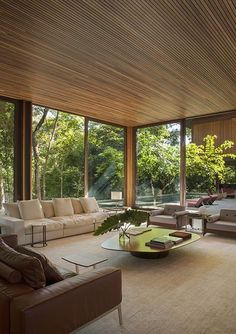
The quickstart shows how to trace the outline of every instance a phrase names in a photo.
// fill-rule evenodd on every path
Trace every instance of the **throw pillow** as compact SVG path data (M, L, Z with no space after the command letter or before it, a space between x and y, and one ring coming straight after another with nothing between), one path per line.
M45 255L39 252L37 252L27 247L22 246L18 246L16 249L19 253L27 255L36 257L41 263L44 270L44 272L46 279L47 285L55 283L60 281L64 279L59 270L49 261Z
M39 219L44 218L44 214L39 200L37 199L32 199L34 200L30 200L18 201L18 205L20 213L22 219L26 220L35 219Z
M12 217L21 219L20 212L18 206L18 204L16 203L3 203L3 205L5 212L6 215Z
M24 281L34 289L38 289L44 287L46 284L45 274L44 273L43 268L40 262L37 258L26 255L21 254L10 247L0 238L0 261L13 268L19 271L22 275Z
M80 201L80 199L76 198L71 198L71 200L74 211L75 214L79 214L84 212L82 205Z
M0 277L4 279L10 283L20 283L22 279L22 276L20 272L9 266L2 262L0 262Z
M89 197L91 198L80 198L80 201L85 212L88 213L92 213L97 212L99 211L99 207L97 202L95 198L93 197Z
M50 218L55 216L54 208L53 203L51 200L45 201L47 200L42 200L40 201L41 203L45 218Z
M74 214L74 212L71 200L70 198L53 198L53 203L55 214L56 217L65 216L70 216Z

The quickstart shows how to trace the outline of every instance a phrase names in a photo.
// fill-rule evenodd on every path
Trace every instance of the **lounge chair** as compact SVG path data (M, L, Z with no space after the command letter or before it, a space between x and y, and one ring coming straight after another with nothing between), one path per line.
M197 199L193 199L187 200L186 205L188 207L194 207L198 208L202 206L203 205L208 205L211 200L211 197L209 196L201 196L201 197Z

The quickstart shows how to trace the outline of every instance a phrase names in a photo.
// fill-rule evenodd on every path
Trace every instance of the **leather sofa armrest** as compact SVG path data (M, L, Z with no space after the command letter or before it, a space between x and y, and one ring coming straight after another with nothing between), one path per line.
M173 217L177 217L181 216L188 215L188 211L182 210L184 211L178 211L173 214Z
M121 270L107 267L103 269L93 271L72 277L25 295L16 298L12 301L11 308L11 332L15 334L43 334L55 333L59 334L68 333L80 327L90 321L100 316L104 313L112 309L120 304L122 299L121 286Z
M220 219L220 214L215 214L213 215L212 215L208 217L207 216L207 220L209 223L213 223Z
M25 233L24 220L8 216L1 216L0 219L0 224L2 233L7 234L17 234L18 244L24 244L25 242Z

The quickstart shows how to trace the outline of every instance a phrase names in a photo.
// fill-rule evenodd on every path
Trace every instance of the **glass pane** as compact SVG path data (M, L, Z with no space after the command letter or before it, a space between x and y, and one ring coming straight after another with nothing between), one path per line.
M143 206L152 207L162 203L174 203L179 202L179 195L180 157L180 124L177 123L155 126L146 128L137 129L137 169L136 192L136 204L139 206Z
M84 195L84 118L67 113L38 106L33 106L33 163L32 170L33 180L33 197L45 199L50 199L54 197L78 197Z
M0 211L2 208L2 202L12 202L14 195L14 134L14 118L15 104L3 101L0 101Z
M124 183L124 129L122 128L90 121L88 127L89 149L88 153L89 171L89 196L94 196L103 206L118 204L123 205ZM111 192L122 192L122 194L116 194L121 196L123 200L118 200L112 203L111 196Z

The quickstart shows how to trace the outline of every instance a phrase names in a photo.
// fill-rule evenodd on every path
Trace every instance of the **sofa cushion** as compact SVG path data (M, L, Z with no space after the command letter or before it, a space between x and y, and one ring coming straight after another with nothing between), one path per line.
M55 216L50 219L46 218L41 219L37 219L27 220L24 222L25 230L25 234L27 235L32 234L32 224L38 223L41 224L46 224L46 232L62 230L63 228L63 224L59 221L54 221ZM37 229L38 229L38 233L42 233L42 227L40 226L36 228L34 228L34 233L37 233Z
M43 268L40 262L37 258L26 255L21 254L10 247L4 243L1 237L0 240L0 261L21 272L24 281L34 289L38 289L44 287L46 284L46 280Z
M64 229L71 228L78 226L83 226L94 223L93 222L93 220L90 215L84 214L77 214L79 215L66 216L58 217L54 217L52 218L53 220L61 223L64 227Z
M76 198L71 198L71 200L74 211L75 214L79 214L84 212L82 205L80 201L80 199Z
M18 205L20 213L22 219L26 220L35 219L39 219L44 217L44 213L43 212L42 207L39 200L38 199L34 199L32 200L18 201Z
M41 203L45 218L47 218L54 217L55 215L54 208L52 200L42 200L40 201Z
M21 219L21 217L18 205L17 203L3 203L3 205L5 212L6 215L12 217Z
M20 283L22 279L22 276L20 272L4 263L0 261L0 277L4 279L10 283Z
M71 200L70 198L53 198L53 203L55 214L56 217L65 216L70 216L74 214L74 211Z
M93 197L88 198L82 197L84 198L80 198L80 201L82 205L84 212L87 213L99 212L99 207L97 202L95 198Z
M220 220L225 221L236 222L236 210L226 209L221 209L220 212Z
M22 246L18 246L16 250L20 253L23 254L35 257L40 261L44 270L44 272L46 279L47 285L55 283L60 281L64 279L59 270L49 261L45 255L39 252L37 252L28 247Z
M164 215L166 216L160 215L156 215L158 216L151 216L150 219L150 224L154 223L158 224L156 223L160 223L167 224L176 225L176 218L175 218L172 216Z

